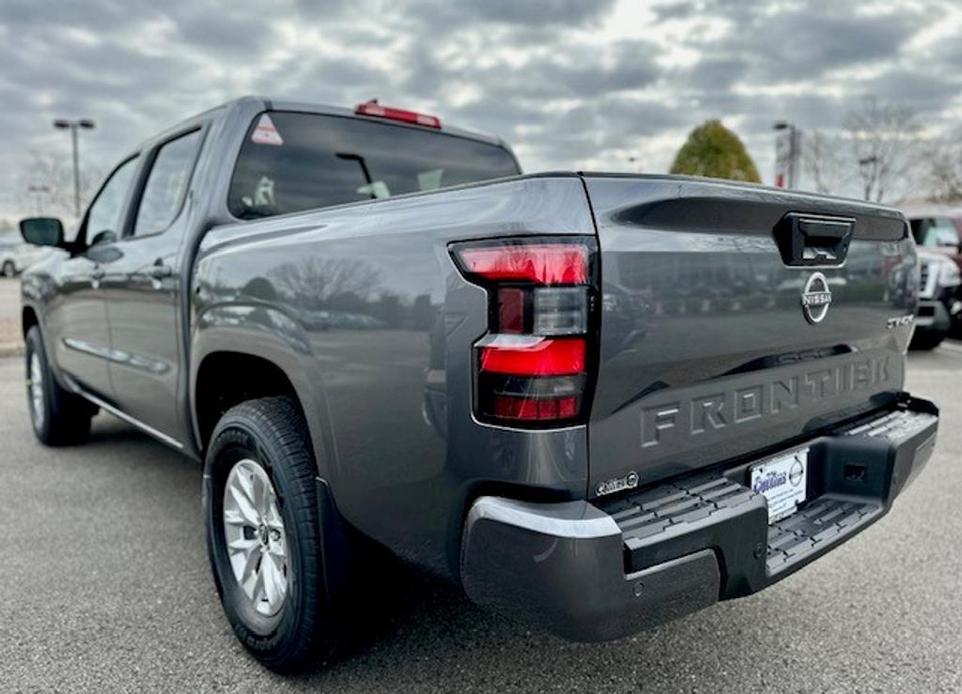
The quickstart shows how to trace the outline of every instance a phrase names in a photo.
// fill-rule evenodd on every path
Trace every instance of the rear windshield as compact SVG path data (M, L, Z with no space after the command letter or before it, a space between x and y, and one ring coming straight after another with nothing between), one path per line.
M257 116L252 123L241 149L228 194L229 210L237 218L250 219L358 201L380 198L518 174L517 164L507 150L498 146L434 131L345 117L274 111Z

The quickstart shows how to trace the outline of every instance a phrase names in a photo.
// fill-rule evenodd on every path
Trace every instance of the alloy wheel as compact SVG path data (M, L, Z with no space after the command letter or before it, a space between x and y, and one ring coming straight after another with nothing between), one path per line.
M235 579L258 614L268 617L276 615L281 608L287 595L289 584L289 572L287 538L274 487L267 473L261 465L252 459L245 459L236 463L229 473L224 492L223 515L224 529L228 555Z
M33 418L35 426L38 430L42 430L45 418L43 371L39 356L35 351L30 355L29 364L29 379L27 385Z

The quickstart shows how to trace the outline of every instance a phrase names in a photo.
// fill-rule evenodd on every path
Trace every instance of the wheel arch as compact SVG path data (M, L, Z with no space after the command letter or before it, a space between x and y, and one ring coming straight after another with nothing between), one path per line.
M38 329L45 351L45 356L52 376L59 386L70 392L76 392L71 384L67 382L59 367L56 351L51 344L47 344L48 335L41 310L32 304L24 301L21 311L21 334L25 344L28 332L34 327Z
M293 398L304 411L293 384L281 368L267 359L238 351L218 351L207 355L199 365L194 387L194 417L200 444L205 451L212 433L221 417L231 408L247 400L272 396L285 396Z
M315 383L310 365L303 363L304 356L292 353L286 345L260 340L247 340L235 335L208 335L192 351L192 371L190 385L191 418L198 451L201 457L205 455L214 429L221 416L232 407L247 400L275 396L287 396L293 399L304 415L320 478L329 479L331 455L327 441L329 423L325 403L319 384Z
M32 327L40 325L39 316L35 309L30 305L26 305L22 307L21 316L21 322L22 336L25 338L28 332Z

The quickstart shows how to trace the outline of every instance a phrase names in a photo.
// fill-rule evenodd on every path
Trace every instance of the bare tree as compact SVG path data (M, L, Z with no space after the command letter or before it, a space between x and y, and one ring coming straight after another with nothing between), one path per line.
M881 102L875 97L866 97L858 108L851 110L845 118L845 127L848 132L866 200L881 201L893 193L892 189L898 184L905 182L918 158L918 137L919 127L914 110L906 106Z
M951 202L956 203L962 201L962 143L958 140L962 135L962 131L954 138L949 138L944 141L938 142L926 151L924 157L925 167L924 172L930 199L939 202Z
M24 209L34 209L39 206L44 214L71 220L74 216L74 184L72 166L69 157L44 152L32 151L30 164L23 170L18 191L19 202ZM98 167L86 165L81 169L80 184L80 196L82 205L86 205L95 193L103 177L102 172Z
M280 290L295 300L301 301L310 306L322 307L336 296L352 295L365 302L381 282L381 274L379 270L363 259L334 258L323 259L308 257L295 262L286 263L270 273L271 277Z
M831 193L838 194L846 180L844 172L848 163L839 137L830 135L818 130L813 130L804 133L802 140L801 155L804 171L812 180L816 192L824 194Z

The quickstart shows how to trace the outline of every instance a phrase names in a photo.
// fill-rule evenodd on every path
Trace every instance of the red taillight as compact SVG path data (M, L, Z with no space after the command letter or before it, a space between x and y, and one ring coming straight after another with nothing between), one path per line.
M573 422L583 416L589 357L588 329L591 300L591 260L593 241L563 239L556 241L508 240L478 245L464 244L453 249L458 265L468 279L489 289L489 331L476 345L476 411L481 418L503 423L528 423L544 425Z
M393 120L437 129L441 129L441 123L438 117L415 112L407 110L381 106L375 99L358 105L355 109L356 114Z
M534 244L530 245L519 245L469 248L462 251L460 257L466 271L491 282L524 281L545 285L585 285L588 279L588 249L584 246L569 244Z
M560 398L548 398L538 399L501 396L494 396L494 416L498 418L531 421L561 420L573 418L578 414L579 404L579 398L575 396L568 396Z
M497 338L488 344L480 346L480 368L482 372L512 375L531 376L558 376L584 373L586 356L585 338L549 339L536 337L506 340Z

